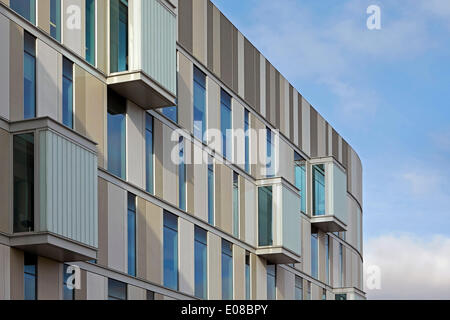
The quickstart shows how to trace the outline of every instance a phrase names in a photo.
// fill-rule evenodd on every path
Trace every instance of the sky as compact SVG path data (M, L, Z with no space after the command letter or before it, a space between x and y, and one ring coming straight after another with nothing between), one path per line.
M296 0L213 0L213 2L232 22L346 140L360 156L363 166L364 265L367 271L372 265L380 268L381 289L366 290L368 299L450 299L450 169L450 71L450 1L446 0L346 0L324 0L318 1ZM370 15L366 11L371 4L381 8L381 30L368 30L366 22Z

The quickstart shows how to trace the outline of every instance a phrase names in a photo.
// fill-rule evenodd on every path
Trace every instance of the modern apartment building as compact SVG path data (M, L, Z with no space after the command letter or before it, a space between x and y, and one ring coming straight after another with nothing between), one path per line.
M362 279L362 165L356 152L251 43L209 0L0 0L0 299L288 299L292 300L364 299Z

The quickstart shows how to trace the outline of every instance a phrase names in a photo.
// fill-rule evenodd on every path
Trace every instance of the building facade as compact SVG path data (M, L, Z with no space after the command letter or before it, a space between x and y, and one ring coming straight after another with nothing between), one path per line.
M0 221L0 299L286 299L290 300L363 299L362 190L362 164L356 152L224 15L209 0L0 0Z

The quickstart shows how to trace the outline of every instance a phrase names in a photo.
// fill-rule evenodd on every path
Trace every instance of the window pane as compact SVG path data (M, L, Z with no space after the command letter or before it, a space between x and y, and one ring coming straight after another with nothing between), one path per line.
M111 90L108 90L108 114L107 118L108 124L108 171L117 176L125 180L126 156L125 152L126 140L125 122L126 104L126 100Z
M74 300L75 296L75 291L73 288L71 289L67 286L69 279L69 277L73 275L74 271L71 272L73 273L68 273L68 269L69 265L64 264L63 267L63 299L66 300ZM71 282L70 285L74 286L74 282L73 284L74 279L70 279L72 280L72 284Z
M237 173L233 172L233 234L235 237L239 237L239 176Z
M108 279L108 296L109 300L127 300L127 284L116 280L110 279Z
M86 59L90 64L95 65L95 0L86 0L86 31L85 29L86 37Z
M179 208L182 210L186 210L186 172L185 161L184 146L184 142L183 137L179 137L179 154L180 160L178 176L179 174Z
M258 190L258 232L259 246L268 246L272 245L272 187L259 187Z
M210 164L208 164L208 220L209 224L214 225L214 165L212 164L212 160L210 160Z
M50 0L50 35L55 39L59 41L61 40L61 27L60 23L61 17L61 1L59 0Z
M37 296L37 257L31 254L25 253L24 256L24 300L36 300Z
M176 123L177 123L177 107L175 106L171 106L173 107L167 107L161 108L159 109L161 113L169 119Z
M70 128L73 128L73 63L69 60L63 57L63 113L62 111L63 119L63 124Z
M318 277L318 234L316 233L312 233L311 236L311 276L317 279Z
M111 64L110 69L111 73L125 71L128 69L128 2L123 0L111 0L110 3L110 58Z
M246 108L245 110L244 115L244 121L245 141L245 170L248 174L250 171L250 155L249 157L250 150L249 152L250 144L250 135L249 128L250 130L249 119L249 112Z
M195 284L195 294L198 298L205 299L207 298L207 232L204 230L196 226L195 229Z
M164 211L164 230L163 235L164 265L164 284L165 286L174 290L178 290L178 235L177 237L178 229L178 224L177 217L170 213Z
M270 177L274 176L275 170L274 150L273 139L273 135L271 129L267 127L266 130L266 141L267 139L266 150L267 161L266 168L266 177Z
M128 250L128 274L132 276L136 276L136 196L128 192L128 203L127 224Z
M325 170L323 165L314 165L313 168L313 182L314 186L313 187L313 215L325 215Z
M153 145L153 117L146 112L146 135L145 139L146 143L146 191L153 194L154 192L153 171L154 173L153 164L153 156L154 152Z
M222 89L221 92L221 118L220 116L221 121L222 143L222 153L225 158L229 160L231 159L231 149L232 145L231 136L231 96Z
M205 140L204 134L206 130L206 76L199 69L194 66L194 136L203 141Z
M34 118L36 115L36 70L35 47L35 38L28 33L24 32L24 119Z
M13 139L13 165L14 187L14 213L13 230L15 233L20 232L28 232L34 230L34 136L31 132L27 134L15 135Z
M36 5L35 0L10 0L10 7L16 12L28 20L32 23L35 24L35 17Z
M232 248L232 244L227 241L222 239L222 300L233 300L233 281Z
M276 300L276 266L274 265L267 265L267 299L270 300Z
M295 278L295 299L298 300L303 300L303 279L297 276Z
M251 288L250 269L250 254L248 253L246 253L245 262L245 284L246 300L250 300L251 296Z
M295 152L295 186L299 189L300 197L300 202L301 206L300 207L302 212L306 214L306 166L304 162L304 160L299 154Z

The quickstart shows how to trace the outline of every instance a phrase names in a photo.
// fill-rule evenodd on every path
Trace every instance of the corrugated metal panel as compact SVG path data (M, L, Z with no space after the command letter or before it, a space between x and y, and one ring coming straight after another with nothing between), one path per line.
M163 5L157 0L144 0L142 4L142 67L144 72L157 81L169 91L176 96L176 17Z
M50 130L39 131L40 201L40 231L48 231L93 247L98 247L97 170L97 155L89 151Z

